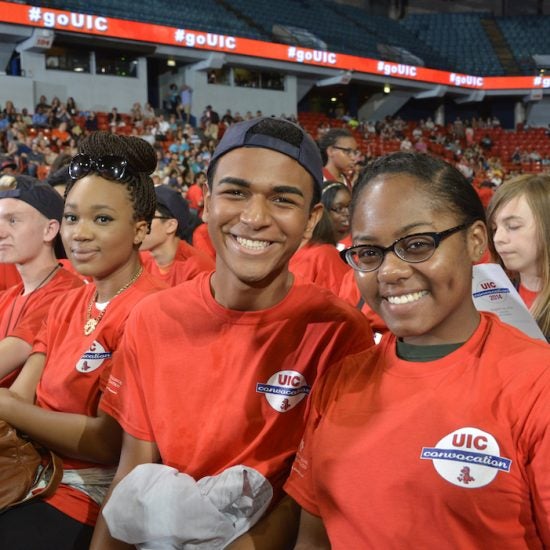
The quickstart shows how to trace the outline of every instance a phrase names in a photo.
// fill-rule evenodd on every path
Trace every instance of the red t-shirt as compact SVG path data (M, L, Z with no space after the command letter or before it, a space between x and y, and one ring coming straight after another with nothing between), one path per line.
M409 362L396 356L396 337L388 333L377 347L348 358L320 379L314 393L306 431L285 489L307 511L322 518L334 550L357 548L498 548L517 549L550 547L550 346L530 338L488 313L482 313L479 327L465 344L439 361Z
M145 269L150 273L163 281L170 286L174 286L193 278L203 271L213 271L215 266L214 262L211 258L201 251L196 249L185 241L181 239L176 254L172 263L168 266L160 268L152 255L150 251L140 252L140 256Z
M343 278L347 274L350 269L345 262L342 261L336 248L329 244L309 244L300 248L291 258L289 264L289 270L307 281L314 283L327 289L338 295Z
M0 263L0 291L7 289L21 282L21 279L15 265L16 264Z
M200 186L196 184L192 184L189 188L186 195L186 199L188 202L190 207L197 210L199 217L203 216L202 215L203 209L203 192Z
M336 177L325 167L323 169L323 181L338 181L345 184L351 191L352 187L350 180L343 173L340 178Z
M350 270L344 277L340 288L339 297L360 310L368 319L373 331L382 334L383 334L389 330L381 317L371 309L369 305L362 299L357 285L355 279L354 271Z
M494 194L494 190L493 188L485 187L474 187L485 209L487 209L488 206Z
M24 289L23 283L19 283L0 294L0 339L11 337L19 338L31 345L38 333L53 301L60 295L83 284L80 279L63 268L59 268L49 282L35 291L25 296L21 295ZM20 371L19 367L0 380L0 387L10 387Z
M539 293L538 291L532 291L520 284L518 289L518 293L529 310L532 306Z
M24 289L23 283L17 284L0 295L0 339L10 336L19 338L32 345L35 337L38 333L43 321L46 317L51 304L57 296L69 290L83 285L82 281L77 277L63 268L59 268L48 283L35 291L25 296L21 295Z
M216 253L215 249L212 244L208 231L208 225L204 223L195 228L193 233L192 242L193 246L197 249L202 251L214 260L216 257Z
M66 270L72 273L86 283L90 283L93 282L93 278L91 276L87 276L83 275L76 270L74 266L69 259L61 259L57 261L63 265L63 266Z
M128 321L123 343L115 357L112 373L100 407L120 423L126 432L139 439L156 442L163 462L197 479L219 473L229 467L241 464L253 467L265 476L273 486L277 500L302 434L310 389L318 374L345 356L373 345L372 333L364 317L328 291L311 284L296 281L286 297L274 307L258 311L239 311L226 309L216 302L210 290L210 274L203 273L192 280L147 299L135 309Z
M338 249L341 250L351 247L353 245L351 235L349 234L340 241L339 242L337 246Z
M167 287L145 271L132 286L110 301L103 317L92 334L85 336L83 331L88 305L96 291L95 285L90 284L66 293L54 302L46 321L35 342L33 352L46 354L47 362L36 392L36 405L48 410L93 416L97 416L98 404L111 369L113 352L117 349L125 327L127 317L135 304L146 296ZM47 502L79 522L94 526L99 508L87 495L73 488L61 485ZM99 468L103 466L94 463L63 457L64 469Z

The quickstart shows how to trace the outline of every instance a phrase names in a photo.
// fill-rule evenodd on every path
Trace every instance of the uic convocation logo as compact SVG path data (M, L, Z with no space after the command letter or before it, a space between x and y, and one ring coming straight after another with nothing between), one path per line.
M477 428L463 427L445 436L433 447L423 447L420 458L433 461L433 465L440 476L454 485L466 488L479 488L487 485L495 479L499 471L509 473L512 463L510 459L500 456L500 448L494 436Z
M273 409L279 412L286 412L294 407L309 394L311 388L302 374L296 371L290 370L283 370L272 375L266 383L257 383L256 390L259 393L264 393L269 404Z
M92 372L101 366L105 360L110 358L112 354L104 349L104 347L97 341L93 341L88 350L81 357L76 366L76 370L83 373Z

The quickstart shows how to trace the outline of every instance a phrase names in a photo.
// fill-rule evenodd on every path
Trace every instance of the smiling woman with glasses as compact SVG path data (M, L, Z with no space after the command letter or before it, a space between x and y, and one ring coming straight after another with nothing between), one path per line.
M490 314L477 312L472 301L472 264L480 260L488 242L483 207L474 189L453 166L425 154L397 152L368 164L352 194L351 221L353 245L341 255L355 271L357 285L368 305L383 318L389 329L377 347L345 359L338 369L328 370L315 385L307 428L285 490L303 507L296 550L367 548L550 548L550 488L547 481L550 455L550 346L532 339Z

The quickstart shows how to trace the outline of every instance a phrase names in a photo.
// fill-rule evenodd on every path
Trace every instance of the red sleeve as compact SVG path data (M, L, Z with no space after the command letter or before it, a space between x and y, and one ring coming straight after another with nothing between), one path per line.
M320 516L320 512L317 498L312 470L315 454L313 450L317 429L322 417L320 410L321 397L324 392L324 383L330 371L325 371L325 375L317 380L312 390L309 413L304 433L293 463L290 475L283 488L299 505L313 515Z
M534 402L526 399L521 405L529 408L525 425L522 430L519 446L525 457L527 478L530 489L533 511L539 534L546 548L550 548L550 475L548 475L548 463L550 455L550 401L548 397L550 393L550 381L545 383L534 383L533 392L537 391L537 396Z
M139 439L149 441L155 441L154 433L150 422L144 397L141 387L140 373L138 367L139 361L136 355L136 340L144 326L139 311L134 310L126 322L125 330L119 347L113 356L113 364L107 384L100 403L100 409L116 419L125 432Z
M47 324L45 319L41 325L34 339L33 344L32 353L42 353L47 354Z

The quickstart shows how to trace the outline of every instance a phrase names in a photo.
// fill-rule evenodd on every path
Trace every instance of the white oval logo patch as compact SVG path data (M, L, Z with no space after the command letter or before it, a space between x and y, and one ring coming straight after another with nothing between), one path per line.
M76 365L76 370L83 373L92 372L101 366L105 360L111 358L111 352L106 351L98 341L94 341L90 346L89 350L84 353Z
M279 412L286 412L294 407L308 395L311 389L303 375L297 371L289 370L283 370L272 375L266 383L257 383L256 390L259 393L264 393L269 404L273 409Z
M477 488L485 486L492 482L500 471L508 473L511 467L512 460L500 456L499 446L495 438L490 434L476 428L466 427L457 430L445 436L433 447L422 447L421 459L432 460L435 468L441 477L454 485L466 488Z

